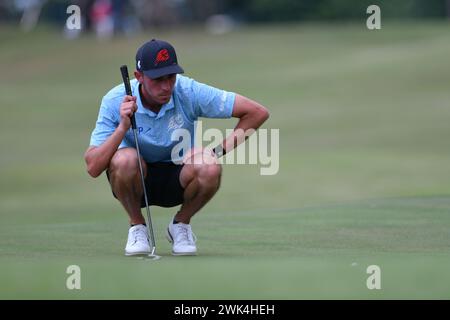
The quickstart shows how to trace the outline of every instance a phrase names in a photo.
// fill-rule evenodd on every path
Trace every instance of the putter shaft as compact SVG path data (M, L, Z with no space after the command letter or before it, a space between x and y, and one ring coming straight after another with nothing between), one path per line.
M139 166L140 174L143 190L145 202L147 214L147 226L150 237L151 244L152 246L152 250L151 255L154 255L156 247L155 239L154 237L152 221L149 207L144 176L143 169L141 161L140 152L138 141L137 130L136 128L133 128L133 130L135 141L138 160Z

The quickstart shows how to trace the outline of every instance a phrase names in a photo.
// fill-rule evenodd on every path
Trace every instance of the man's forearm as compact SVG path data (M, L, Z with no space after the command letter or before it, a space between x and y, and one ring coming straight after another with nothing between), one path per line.
M109 164L114 154L117 150L125 135L128 130L119 125L114 132L103 144L98 147L93 148L88 150L85 155L85 159L87 166L87 171L92 177L96 177L100 175L103 171L109 167Z
M268 116L268 112L262 112L255 115L246 115L239 119L239 121L234 130L229 136L225 138L222 144L223 154L229 152L235 148L244 141L251 135L267 120Z

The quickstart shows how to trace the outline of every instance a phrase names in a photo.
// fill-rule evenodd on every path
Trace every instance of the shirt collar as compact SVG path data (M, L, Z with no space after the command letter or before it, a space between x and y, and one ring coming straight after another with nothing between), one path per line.
M164 116L167 111L174 108L173 97L173 92L169 102L165 103L162 107L158 114L157 114L143 106L141 99L139 87L139 83L138 81L135 87L134 94L137 98L136 105L137 103L138 108L137 113L145 114L156 119L159 119Z

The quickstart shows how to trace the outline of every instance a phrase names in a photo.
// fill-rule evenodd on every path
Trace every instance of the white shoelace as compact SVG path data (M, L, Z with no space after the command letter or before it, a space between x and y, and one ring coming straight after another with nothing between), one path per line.
M177 242L185 242L189 245L195 245L196 240L197 240L195 235L192 231L190 225L178 223L179 224L175 224L175 227L178 228L177 237Z
M137 241L141 241L148 242L148 238L146 232L147 231L142 228L137 228L132 231L132 235L134 239L134 240L133 244L139 242Z

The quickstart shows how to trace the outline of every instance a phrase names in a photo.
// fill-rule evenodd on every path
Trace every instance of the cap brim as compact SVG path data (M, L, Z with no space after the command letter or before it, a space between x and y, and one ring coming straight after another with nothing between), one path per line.
M151 70L144 71L144 74L148 77L152 79L156 79L170 74L177 74L184 73L184 70L178 65L173 65L165 67Z

